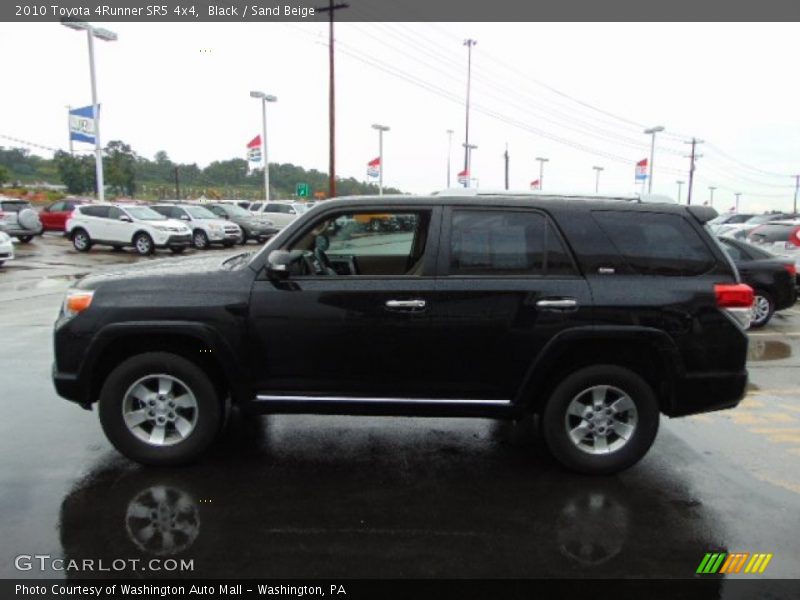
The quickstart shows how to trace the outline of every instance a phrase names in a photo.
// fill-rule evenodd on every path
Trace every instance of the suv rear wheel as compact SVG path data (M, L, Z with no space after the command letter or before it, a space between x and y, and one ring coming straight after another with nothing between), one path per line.
M32 240L34 236L30 235L21 235L23 236L18 236L19 241L23 243L28 243Z
M154 352L135 356L123 362L113 370L104 383L99 397L99 415L104 432L113 445L124 455L142 464L157 465L176 465L194 461L210 446L219 430L222 413L219 399L213 384L198 366L183 357L168 353Z
M88 233L83 229L76 229L72 234L72 242L75 249L80 252L86 252L90 250L92 245L91 239Z
M753 317L750 324L751 328L759 328L765 326L771 319L774 313L775 309L774 301L770 295L762 290L755 290L753 308Z
M543 436L550 451L561 464L572 470L589 474L611 474L630 467L645 455L654 441L659 426L659 407L652 389L640 376L630 370L612 365L598 365L577 370L563 380L554 390L545 407L541 423Z

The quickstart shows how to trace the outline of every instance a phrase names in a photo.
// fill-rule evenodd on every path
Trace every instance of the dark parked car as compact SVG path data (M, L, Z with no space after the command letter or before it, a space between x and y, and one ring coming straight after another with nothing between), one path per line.
M751 244L738 240L722 237L718 239L734 261L744 282L753 288L754 292L753 318L750 326L755 328L762 327L768 323L775 311L779 311L794 305L797 299L796 282L797 271L794 262L789 259L776 256Z
M242 231L242 235L241 244L246 244L248 240L254 240L259 243L262 243L277 233L278 229L270 219L255 215L246 210L239 205L234 203L211 203L203 205L220 218L232 221L238 225Z
M84 278L68 292L55 328L54 383L59 394L88 408L98 402L101 423L108 438L123 454L145 464L178 464L196 459L216 439L229 404L239 405L244 413L295 413L440 416L518 419L537 413L544 441L556 459L569 468L587 473L613 473L632 465L644 456L656 437L660 413L675 417L737 406L746 389L747 326L754 292L741 282L732 262L702 225L717 215L711 207L640 203L634 199L479 195L366 197L326 201L300 216L255 254L244 253L222 260L212 257L129 267ZM374 231L350 225L374 214L406 224Z

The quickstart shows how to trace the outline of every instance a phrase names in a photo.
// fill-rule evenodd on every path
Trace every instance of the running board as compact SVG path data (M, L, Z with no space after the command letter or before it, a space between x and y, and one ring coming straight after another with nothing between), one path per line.
M380 398L339 396L259 394L250 405L256 412L271 413L319 414L399 416L429 416L495 418L514 418L520 415L519 407L508 400L485 400L406 398Z

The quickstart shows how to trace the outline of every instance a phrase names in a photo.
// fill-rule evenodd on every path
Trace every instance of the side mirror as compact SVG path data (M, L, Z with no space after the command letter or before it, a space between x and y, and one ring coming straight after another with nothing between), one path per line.
M302 257L302 252L297 251L273 250L267 257L267 274L270 279L277 280L284 280L289 278L290 274L290 267Z
M132 218L127 215L120 215L118 219L119 221L128 222L132 222Z

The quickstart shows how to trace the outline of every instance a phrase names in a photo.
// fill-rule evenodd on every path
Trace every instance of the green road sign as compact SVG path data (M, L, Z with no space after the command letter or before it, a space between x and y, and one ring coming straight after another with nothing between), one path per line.
M297 183L296 186L296 196L305 198L310 197L310 188L309 184L305 183Z

